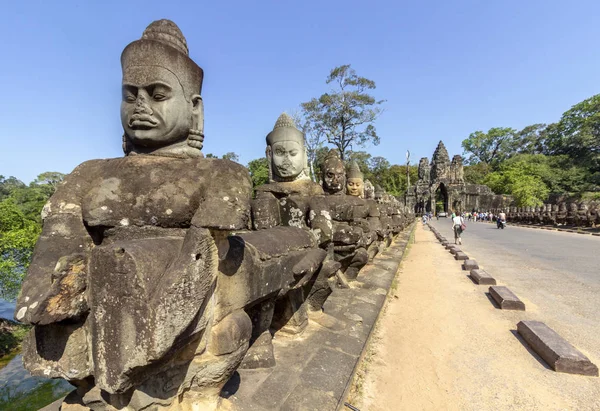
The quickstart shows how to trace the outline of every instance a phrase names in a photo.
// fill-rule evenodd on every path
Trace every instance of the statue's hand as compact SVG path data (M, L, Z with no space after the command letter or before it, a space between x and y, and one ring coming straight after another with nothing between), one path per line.
M36 301L32 301L27 308L31 322L42 325L59 322L68 319L72 319L80 317L88 311L88 305L85 291L87 287L87 262L85 254L81 253L74 253L60 258L57 263L52 273L52 283L49 289ZM16 316L18 320L21 313L22 307Z

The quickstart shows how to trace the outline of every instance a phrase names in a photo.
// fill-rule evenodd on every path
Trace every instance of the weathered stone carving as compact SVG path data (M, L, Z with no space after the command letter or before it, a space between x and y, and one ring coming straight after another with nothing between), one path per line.
M364 198L364 176L359 167L357 163L353 160L348 167L346 175L346 184L347 194L353 196L357 197Z
M269 178L270 182L288 182L300 180L310 180L308 166L306 150L303 133L296 128L293 119L284 112L277 120L273 129L266 137L267 142L266 155L269 166Z
M429 162L427 157L424 157L420 159L418 170L418 184L426 184L428 185L430 181L430 169Z
M464 172L462 156L458 155L454 155L452 161L450 168L450 172L451 178L453 184L464 184Z
M343 195L346 187L346 171L343 163L339 156L339 152L335 149L331 149L326 156L322 165L322 173L323 189L327 195Z
M201 69L188 58L185 40L174 23L163 20L151 23L140 40L129 45L123 53L123 98L121 114L124 131L125 158L89 161L78 166L65 180L43 209L43 230L17 302L17 320L35 325L24 344L24 365L35 375L65 378L78 388L66 398L63 409L80 406L101 410L128 408L133 409L215 409L220 390L244 358L254 327L247 313L254 314L268 296L286 295L304 287L318 270L325 255L308 231L293 227L277 227L249 233L251 184L247 168L227 160L203 159L200 151L202 139Z
M450 161L448 153L442 141L440 141L434 152L432 159L431 166L431 178L430 178L432 182L438 182L444 179L449 179L450 165Z
M368 179L364 181L364 198L367 199L374 199L374 194L375 188L371 182Z

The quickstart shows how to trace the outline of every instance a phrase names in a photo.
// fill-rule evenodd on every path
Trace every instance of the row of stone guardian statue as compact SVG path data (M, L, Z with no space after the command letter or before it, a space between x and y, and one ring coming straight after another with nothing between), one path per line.
M140 39L129 44L120 56L123 72L121 114L125 158L86 161L69 174L43 209L43 230L17 302L16 320L35 325L23 344L24 366L35 375L66 379L77 388L64 401L61 409L216 409L220 390L238 367L272 367L275 363L271 338L275 331L298 336L312 320L326 327L335 326L335 320L322 311L323 304L336 287L351 285L363 266L415 219L398 200L366 181L355 163L347 169L336 151L331 149L322 167L322 186L309 179L304 136L284 113L266 138L270 182L254 189L247 169L233 161L204 158L201 151L204 141L203 71L189 56L187 42L178 27L168 19L150 23Z
M549 225L553 226L590 227L595 227L600 226L600 204L581 202L560 202L557 204L545 204L541 206L531 207L509 207L506 213L508 221L524 224Z

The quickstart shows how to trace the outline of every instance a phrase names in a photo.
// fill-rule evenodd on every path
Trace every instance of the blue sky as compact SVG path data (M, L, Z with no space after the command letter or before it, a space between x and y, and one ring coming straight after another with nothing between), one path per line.
M430 156L441 138L452 155L462 153L460 142L472 132L498 126L521 128L529 124L555 122L570 106L599 92L600 54L600 1L511 0L495 1L295 1L12 1L0 3L2 49L0 115L0 175L13 175L28 183L43 171L69 172L78 164L89 159L121 156L120 95L120 52L130 42L139 38L149 22L165 17L177 22L187 39L191 57L204 68L205 152L220 155L231 150L239 154L241 164L264 155L265 137L281 112L295 109L300 104L329 90L324 81L332 67L350 63L358 74L376 81L375 97L386 100L385 111L376 124L382 144L364 148L374 156L383 156L393 163L404 163L404 151L411 150L413 163L423 156Z

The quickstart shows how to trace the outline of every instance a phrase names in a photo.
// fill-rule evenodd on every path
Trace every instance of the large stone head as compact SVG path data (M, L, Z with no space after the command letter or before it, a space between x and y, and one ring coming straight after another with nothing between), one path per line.
M357 161L352 161L349 166L346 175L346 190L348 195L364 198L364 176L359 167Z
M343 161L340 159L339 152L335 149L331 149L326 156L321 167L322 173L323 188L326 193L331 195L336 194L343 194L346 187L346 172Z
M309 179L304 134L296 128L293 119L284 112L277 120L273 129L266 137L267 146L266 151L269 167L269 177L271 182L287 182L305 179Z
M121 62L123 74L122 87L121 119L124 132L124 150L126 154L135 153L147 153L186 157L200 157L203 139L204 125L203 103L200 95L203 81L203 71L188 55L188 48L185 38L175 23L169 20L159 20L150 24L143 33L142 38L131 43L125 48L121 56Z

